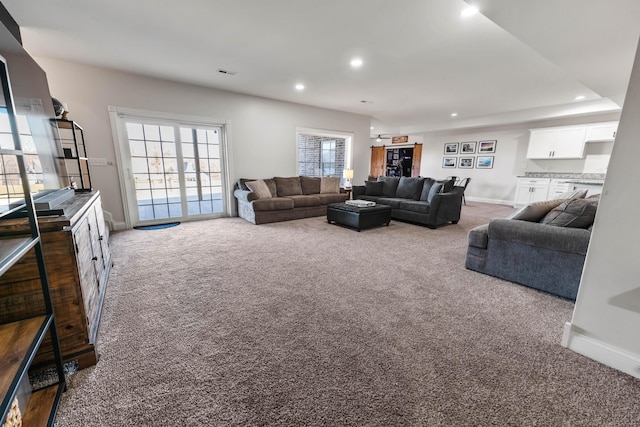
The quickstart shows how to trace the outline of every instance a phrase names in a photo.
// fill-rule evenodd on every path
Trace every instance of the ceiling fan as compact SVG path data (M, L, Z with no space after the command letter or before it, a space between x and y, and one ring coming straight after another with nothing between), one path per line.
M378 134L376 138L375 137L376 141L376 142L380 142L384 139L391 139L391 137L389 136L383 136L380 134Z

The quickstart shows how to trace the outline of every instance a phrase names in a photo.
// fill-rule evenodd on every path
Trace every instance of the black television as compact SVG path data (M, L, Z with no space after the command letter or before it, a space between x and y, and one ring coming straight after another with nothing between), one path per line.
M0 54L4 59L6 64L21 144L24 152L30 190L35 200L42 196L69 187L62 148L56 137L57 130L50 120L55 117L54 109L45 72L41 68L26 51L14 34L16 28L9 29L3 21L0 25ZM24 197L15 159L9 152L14 146L6 107L0 107L0 213L7 211Z

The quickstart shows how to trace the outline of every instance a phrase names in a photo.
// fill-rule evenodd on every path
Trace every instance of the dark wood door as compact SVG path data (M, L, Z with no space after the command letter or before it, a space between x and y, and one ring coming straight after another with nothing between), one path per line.
M422 150L422 144L417 144L416 142L413 152L413 158L411 175L412 177L416 177L420 175L420 169Z
M385 151L386 151L384 146L375 146L371 148L371 152L370 175L376 177L385 175L385 166L386 158Z

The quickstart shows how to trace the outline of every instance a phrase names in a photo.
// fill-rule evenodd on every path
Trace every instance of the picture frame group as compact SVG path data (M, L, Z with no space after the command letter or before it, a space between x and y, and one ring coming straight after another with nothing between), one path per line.
M442 167L450 169L452 168L469 169L475 168L480 169L488 169L493 168L495 157L486 155L491 154L496 152L497 140L483 140L479 141L471 141L444 143L444 154L442 163ZM468 156L471 154L477 154L477 156Z

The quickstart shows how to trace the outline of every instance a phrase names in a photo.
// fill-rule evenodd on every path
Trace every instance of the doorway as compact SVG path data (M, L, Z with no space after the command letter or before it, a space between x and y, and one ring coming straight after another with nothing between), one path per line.
M225 159L225 129L223 125L189 124L168 120L118 115L119 127L119 148L125 213L128 227L227 216L227 205Z
M376 146L371 146L371 153L370 176L373 177L383 176L408 177L416 177L420 175L420 170L422 151L422 144L417 143L411 146L396 147Z

